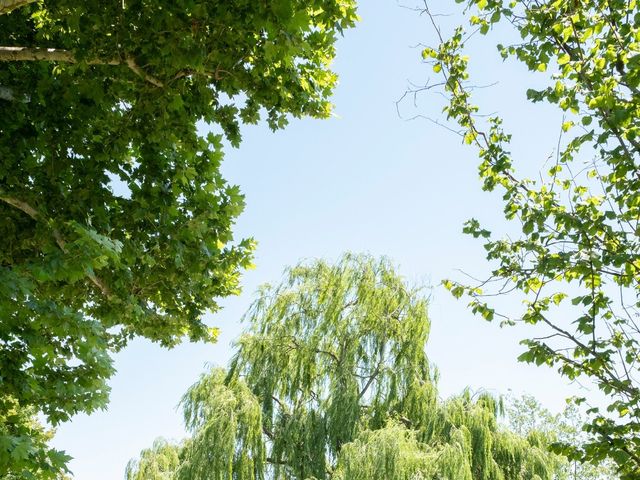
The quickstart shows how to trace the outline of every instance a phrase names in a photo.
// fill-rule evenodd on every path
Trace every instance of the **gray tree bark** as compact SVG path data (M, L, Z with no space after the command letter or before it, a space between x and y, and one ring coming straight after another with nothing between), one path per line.
M41 60L46 61L56 61L74 63L75 59L72 53L66 50L50 48L34 48L22 47L0 46L0 61L37 61Z
M13 10L34 2L37 0L0 0L0 15L9 13Z
M0 62L23 61L44 61L55 62L76 63L76 59L73 53L67 50L51 48L36 48L24 47L0 46ZM164 87L163 82L147 73L138 65L132 57L127 57L124 59L115 58L109 59L93 59L86 62L90 65L125 65L142 78L148 82L158 87Z

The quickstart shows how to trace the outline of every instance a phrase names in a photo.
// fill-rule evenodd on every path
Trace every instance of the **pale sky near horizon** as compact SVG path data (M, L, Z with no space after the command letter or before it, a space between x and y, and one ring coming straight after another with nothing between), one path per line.
M248 204L235 229L237 239L252 236L258 241L254 269L243 274L243 295L223 300L224 309L207 320L222 330L216 345L185 344L170 351L138 339L115 357L117 373L110 382L112 390L108 410L88 416L82 415L59 427L54 444L75 458L70 464L77 480L123 479L126 463L159 436L178 439L185 435L177 405L186 388L197 380L207 363L223 365L230 359L230 343L241 331L239 320L259 284L279 281L284 268L303 259L319 258L336 259L345 250L389 256L409 282L432 286L430 313L432 328L427 353L440 372L440 396L448 397L468 386L497 393L534 394L547 408L557 411L577 388L549 369L520 364L515 359L522 350L518 342L527 332L482 322L438 285L443 278L463 278L458 269L480 276L488 271L481 242L462 234L462 223L471 216L508 231L501 216L500 196L481 192L474 152L449 131L426 120L405 120L418 114L439 118L442 101L434 96L419 96L417 108L409 101L403 103L399 117L395 103L411 82L424 83L434 73L421 62L419 43L434 43L432 30L426 18L392 0L362 1L359 10L362 21L339 41L335 68L341 79L334 98L336 117L326 120L295 120L283 131L272 133L263 125L244 128L244 140L239 149L227 148L223 171L229 182L240 185ZM495 36L471 52L478 85L496 84L477 91L481 104L487 106L486 113L498 112L507 119L506 126L514 135L512 151L524 165L540 168L555 147L562 118L556 111L525 102L525 91L535 79L523 67L513 62L503 64L493 47L500 40ZM453 2L436 2L445 14L456 9ZM440 18L448 24L461 20L455 16Z

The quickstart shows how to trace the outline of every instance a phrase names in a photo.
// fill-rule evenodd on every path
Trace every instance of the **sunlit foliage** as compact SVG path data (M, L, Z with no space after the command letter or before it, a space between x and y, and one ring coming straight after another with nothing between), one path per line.
M181 453L181 463L175 472L175 479L204 479L227 480L272 479L399 480L419 479L464 480L552 480L554 459L539 436L522 437L505 430L496 422L502 407L501 402L486 394L473 395L468 392L445 401L438 398L434 374L424 351L430 326L424 292L407 284L388 261L346 254L336 265L316 260L289 269L280 285L263 287L245 317L248 327L237 343L237 352L227 371L213 369L189 390L183 398L186 425L191 434Z
M603 392L606 402L593 401L597 395L578 397L577 403L591 402L590 417L585 427L590 435L582 448L556 447L559 451L575 459L598 462L608 458L615 462L623 478L640 478L640 385L638 377L640 330L638 324L640 285L640 193L640 5L634 0L538 1L464 0L470 26L456 28L451 37L441 32L427 2L425 8L439 37L438 44L423 50L423 57L443 79L444 93L449 100L445 114L460 125L462 140L478 149L479 172L485 191L502 191L505 218L520 225L521 236L497 238L476 220L469 220L464 232L484 239L493 275L480 284L444 282L455 296L469 296L471 310L488 320L500 318L504 326L520 322L535 325L540 334L523 342L527 350L520 357L521 361L554 367L568 380L585 379ZM499 115L483 116L472 100L469 58L465 51L475 33L488 34L500 23L502 37L497 50L504 59L522 62L545 86L523 89L531 102L546 102L561 111L565 119L557 125L560 138L534 139L556 149L547 170L537 179L524 178L516 167L518 154L511 151L511 136ZM507 291L526 302L522 312L498 311L490 298ZM538 167L548 163L545 156Z

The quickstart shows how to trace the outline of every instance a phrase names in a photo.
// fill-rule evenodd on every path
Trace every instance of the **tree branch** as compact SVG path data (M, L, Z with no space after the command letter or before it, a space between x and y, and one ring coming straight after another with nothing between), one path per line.
M37 0L0 0L0 15L7 14L16 9L31 3L35 2Z
M382 365L383 364L379 363L376 368L375 370L370 376L367 382L359 393L358 396L358 401L362 398L381 371Z
M23 61L42 61L72 63L77 63L77 60L72 52L64 49L48 48L36 48L22 47L0 46L0 62ZM90 65L125 65L137 75L153 85L161 88L164 87L163 82L144 71L135 61L133 57L129 56L123 62L121 58L101 59L92 59L85 62Z
M2 195L4 196L0 196L0 200L20 210L25 213L34 220L38 221L42 219L42 217L38 211L26 202L25 202L16 198ZM111 297L111 291L101 279L94 274L88 274L89 279L107 298ZM57 245L65 253L67 253L66 243L58 230L54 228L52 232Z
M150 75L137 65L132 57L127 57L126 62L127 66L135 73L142 78L148 82L160 88L164 87L164 85L161 81Z
M37 210L36 210L27 203L18 199L11 197L4 196L0 196L0 200L4 201L6 203L22 211L28 215L34 220L38 220L39 214Z
M0 61L55 61L71 63L75 63L76 61L73 53L67 50L52 48L36 48L22 47L0 46ZM120 64L119 60L116 64Z

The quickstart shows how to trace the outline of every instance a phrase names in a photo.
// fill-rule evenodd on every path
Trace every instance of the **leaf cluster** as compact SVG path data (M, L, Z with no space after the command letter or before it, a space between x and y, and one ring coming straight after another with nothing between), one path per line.
M640 349L640 333L637 322L640 289L639 198L640 122L639 57L640 47L640 7L636 1L522 1L481 0L466 2L470 28L458 27L450 38L441 35L439 46L426 49L424 55L445 78L445 91L448 97L447 117L461 125L465 142L478 148L479 172L485 191L502 190L505 219L520 223L522 235L518 238L496 238L476 220L468 221L464 232L485 240L487 258L493 266L492 276L480 284L469 285L446 280L445 285L457 297L469 295L471 310L489 321L499 317L504 325L522 322L535 325L541 335L523 341L526 350L519 359L526 362L552 366L570 380L589 378L607 397L605 409L592 404L590 421L584 426L591 435L582 449L564 448L563 453L573 458L596 462L609 458L616 463L623 479L640 476L640 385L637 378ZM483 120L472 102L465 45L476 31L487 35L498 22L507 22L519 35L522 41L509 45L498 44L500 56L525 63L529 70L548 79L547 88L527 90L529 101L553 104L564 113L554 164L538 181L520 177L514 166L514 157L509 148L511 138L498 115ZM521 315L498 313L487 297L515 291L525 298L525 308Z

